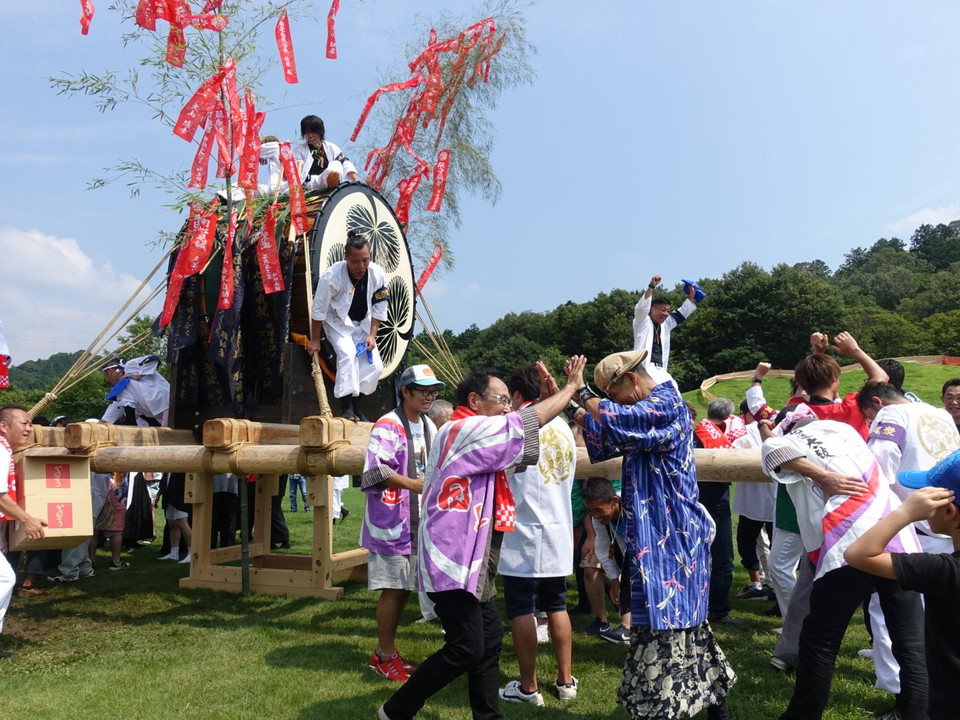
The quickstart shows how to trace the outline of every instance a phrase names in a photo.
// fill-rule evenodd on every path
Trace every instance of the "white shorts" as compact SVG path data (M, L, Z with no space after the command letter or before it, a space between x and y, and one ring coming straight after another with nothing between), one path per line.
M188 517L188 513L185 512L178 509L173 505L169 505L165 511L165 518L168 520L176 520L186 518Z
M368 589L373 590L393 589L398 590L415 591L417 587L417 556L413 554L409 556L403 555L387 555L370 552L368 556Z

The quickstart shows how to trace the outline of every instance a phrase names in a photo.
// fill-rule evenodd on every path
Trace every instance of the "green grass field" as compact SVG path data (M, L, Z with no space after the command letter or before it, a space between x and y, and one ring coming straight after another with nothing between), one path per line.
M389 697L395 686L368 670L365 663L375 644L374 594L362 584L347 584L342 602L256 595L246 597L210 591L181 591L176 581L187 574L187 566L158 561L159 542L130 554L131 569L108 572L109 555L99 552L97 577L64 586L48 587L45 596L13 599L0 646L17 654L0 662L0 717L63 718L287 718L348 720L373 717L377 706ZM794 681L768 665L778 619L764 616L768 601L734 601L734 614L747 620L743 627L719 626L715 629L740 678L728 705L736 720L764 720L777 717L789 700ZM574 615L574 673L581 682L578 700L564 705L545 689L546 708L502 704L505 718L626 718L614 700L626 649L580 634L592 618ZM856 656L868 639L858 616L849 630L841 652L827 719L865 718L893 703L873 687L872 664ZM443 642L437 624L415 624L420 611L411 601L398 636L399 645L411 662L422 660ZM467 720L466 683L461 678L432 700L419 717L431 720ZM335 528L337 551L357 546L363 495L353 487L344 493L351 518ZM312 514L287 514L294 553L309 548ZM542 646L537 666L542 689L551 686L556 668L548 646ZM502 682L517 677L516 661L508 632L501 661ZM737 570L734 593L747 582L744 571Z

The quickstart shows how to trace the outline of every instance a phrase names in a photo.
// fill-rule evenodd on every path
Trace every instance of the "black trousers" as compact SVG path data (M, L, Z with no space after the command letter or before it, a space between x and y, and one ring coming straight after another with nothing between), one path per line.
M899 705L904 720L927 720L928 686L924 649L923 611L920 594L901 590L896 581L878 578L849 566L845 566L829 572L814 582L810 598L810 611L803 624L799 641L799 661L793 698L780 720L816 720L821 717L827 704L837 655L847 626L865 596L875 587L878 594L891 639L893 653L900 665L901 692Z
M771 542L773 537L773 523L756 520L740 515L736 535L737 551L740 556L742 566L749 571L760 571L760 564L757 549L757 540L762 529L766 529L768 538Z
M503 634L500 617L493 601L479 602L472 594L462 590L427 593L435 605L435 610L445 631L444 645L420 665L410 678L385 704L385 712L391 720L409 720L416 715L428 699L462 674L467 674L469 700L474 720L503 720L498 708L499 698L499 663Z

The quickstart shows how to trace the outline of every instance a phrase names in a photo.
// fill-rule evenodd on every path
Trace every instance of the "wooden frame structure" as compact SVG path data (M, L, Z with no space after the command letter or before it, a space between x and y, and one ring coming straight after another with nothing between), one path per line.
M39 428L33 443L18 449L14 455L87 456L93 472L134 472L144 470L187 473L185 500L194 505L193 532L200 538L209 538L212 529L213 474L230 472L242 477L256 473L256 506L253 529L255 542L249 544L250 589L259 593L342 599L343 588L332 583L339 580L359 580L366 576L367 551L361 548L334 554L331 514L333 475L361 475L371 424L313 416L304 418L298 426L225 419L208 420L204 425L202 443L197 445L192 431L163 428L143 428L94 423L73 423L61 433ZM279 474L295 472L308 477L307 504L314 508L312 546L310 555L274 554L265 538L270 538L270 497L278 492ZM241 545L211 550L206 542L197 542L192 549L189 576L180 580L180 587L241 592L241 567L229 564L241 559ZM770 481L760 470L759 450L699 450L695 450L698 471L715 482ZM592 465L581 447L578 453L576 478L592 476L620 477L621 463L618 459Z

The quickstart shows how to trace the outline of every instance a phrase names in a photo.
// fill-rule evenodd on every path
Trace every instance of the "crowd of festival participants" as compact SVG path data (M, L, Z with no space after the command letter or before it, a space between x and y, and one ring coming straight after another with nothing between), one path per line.
M729 484L697 473L693 449L759 448L764 472L773 482L738 482L733 510L738 516L736 545L750 581L734 598L775 600L768 614L784 617L770 665L795 674L795 691L781 719L820 718L827 707L836 658L847 626L862 606L871 633L878 688L890 692L890 707L875 716L887 719L954 718L960 697L960 631L953 619L960 588L960 378L943 386L943 408L932 407L902 389L903 367L894 360L873 361L846 331L833 338L833 351L859 363L869 379L859 391L839 397L840 368L823 333L811 334L811 352L796 365L791 398L782 409L768 406L762 388L770 364L760 362L737 414L730 398L712 399L699 423L667 371L671 331L692 312L703 295L693 282L680 310L652 294L662 279L655 275L636 307L634 349L609 355L595 366L592 385L584 381L585 357L571 356L558 383L539 361L505 376L491 368L473 370L457 385L454 413L443 424L430 421L431 406L444 385L425 364L408 368L400 378L400 403L373 426L361 483L367 499L360 544L369 550L369 588L378 592L376 641L368 666L401 686L377 710L377 720L408 720L453 679L465 674L473 718L500 718L499 701L545 705L544 694L573 702L579 694L566 596L568 577L576 574L580 606L595 616L586 633L629 646L616 697L631 718L730 718L726 700L738 678L712 631L712 624L737 626L744 621L731 614L734 544ZM404 607L412 591L421 591L421 608L440 618L444 644L416 666L396 647ZM500 687L501 620L494 599L498 573L520 675ZM574 479L578 439L593 462L622 457L622 477ZM542 686L536 670L538 640L550 641L557 669ZM609 623L604 605L608 593L620 616Z
M594 616L585 633L627 647L617 698L630 718L730 718L726 700L738 680L711 627L743 623L730 612L735 552L732 516L737 514L736 548L750 581L734 598L775 600L768 613L784 618L770 665L795 674L795 691L781 719L819 719L827 706L835 663L845 629L861 606L869 623L878 688L890 692L891 707L876 716L888 720L954 719L960 704L960 627L953 620L960 589L960 377L945 383L940 409L903 390L903 368L895 361L874 361L845 331L833 338L833 350L859 363L869 378L859 392L838 396L840 369L825 335L813 331L810 351L795 367L791 400L781 409L768 406L762 386L770 364L760 362L738 410L729 398L713 398L699 423L668 372L672 333L704 297L696 283L685 281L688 297L677 311L654 293L662 278L655 274L635 307L633 348L598 360L589 384L582 355L568 358L558 382L542 363L523 365L507 376L490 367L471 370L455 389L455 405L436 398L445 385L427 365L412 365L400 375L398 405L373 424L360 485L366 498L359 543L369 551L368 586L378 592L369 668L400 686L376 711L377 720L409 720L446 685L466 674L469 705L476 720L500 719L499 701L544 705L544 693L569 703L578 697L566 579L575 577L580 611ZM190 562L192 540L183 474L92 475L95 539L61 553L27 552L17 585L18 551L0 560L0 630L10 599L42 594L37 582L46 571L50 586L92 578L98 541L111 551L110 571L126 569L124 549L155 540L152 509L162 501L166 522L161 560ZM369 238L351 234L344 255L318 279L308 352L318 352L322 332L338 352L336 395L344 417L364 419L359 399L375 390L382 368L375 338L389 298L381 270L371 259ZM170 392L153 356L125 363L115 358L102 367L111 389L102 422L164 426ZM25 524L29 538L43 537L43 523L17 506L11 452L30 440L31 418L22 407L0 408L0 468L0 518ZM768 482L738 482L731 509L730 485L697 472L694 449L759 448ZM311 115L303 121L305 180L318 188L357 174L338 148L324 142L322 120ZM415 666L396 646L404 609L416 591L423 621L440 620L444 638L434 653ZM213 547L237 541L239 494L250 479L226 475L215 478ZM503 628L496 602L498 574L520 676L499 686ZM621 457L622 476L574 478L579 445L592 462ZM273 498L271 547L290 547L279 499ZM557 671L541 683L536 667L538 645L551 644ZM290 475L290 511L309 510L302 476ZM339 502L348 477L335 481L333 517L342 523L351 512ZM608 597L617 615L607 617Z

